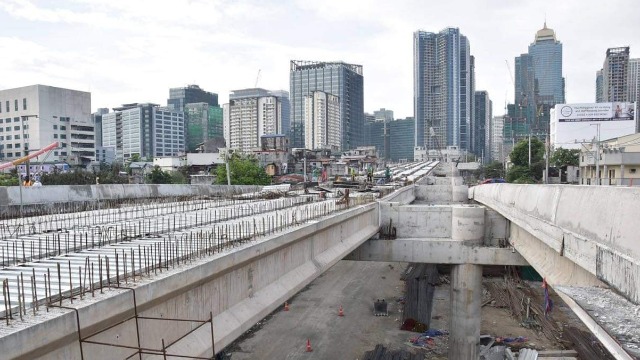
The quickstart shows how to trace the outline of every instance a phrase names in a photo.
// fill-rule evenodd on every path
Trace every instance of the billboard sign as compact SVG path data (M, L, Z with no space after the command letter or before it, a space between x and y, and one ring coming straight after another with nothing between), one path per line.
M578 104L557 104L555 107L555 112L559 122L578 122L601 121L612 121L635 120L635 103L617 102L611 103L600 103Z

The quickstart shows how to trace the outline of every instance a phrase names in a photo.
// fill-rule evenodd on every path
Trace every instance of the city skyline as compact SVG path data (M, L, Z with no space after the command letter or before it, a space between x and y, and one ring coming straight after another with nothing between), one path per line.
M417 30L439 31L447 27L458 27L469 39L475 59L476 89L488 91L494 103L494 114L499 115L504 112L505 99L511 103L514 96L509 71L514 72L513 58L525 52L546 19L547 25L555 30L564 47L564 70L567 102L592 102L595 91L594 71L600 68L607 48L630 45L632 58L640 57L640 26L632 16L640 10L640 3L619 0L606 4L594 1L530 2L515 4L494 0L487 3L435 4L407 1L396 4L378 2L364 7L362 1L310 3L296 1L265 3L221 0L213 2L185 1L170 4L92 0L72 1L46 5L27 0L8 0L0 4L0 17L4 31L0 37L1 65L5 75L0 81L0 89L43 84L92 92L92 111L102 106L111 108L133 100L163 103L169 88L196 84L220 95L220 103L225 103L231 89L253 87L257 79L259 88L288 89L288 66L290 60L342 61L364 65L364 110L370 112L381 107L394 110L397 119L413 115L412 84L412 34ZM616 26L601 26L593 30L604 19L615 19Z

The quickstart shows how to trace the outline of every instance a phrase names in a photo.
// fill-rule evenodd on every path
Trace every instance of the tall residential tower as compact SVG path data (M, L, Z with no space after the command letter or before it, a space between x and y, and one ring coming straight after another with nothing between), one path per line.
M305 144L305 99L313 95L313 91L319 91L339 97L340 105L340 133L342 137L341 144L343 150L353 149L363 144L364 124L363 71L362 66L340 62L325 62L292 60L290 64L290 90L291 112L290 142L292 147L297 148L310 147L312 144Z
M286 91L274 92L259 88L251 88L232 91L229 97L229 103L223 106L224 130L227 147L243 153L249 153L260 147L260 137L264 135L271 135L282 134L288 120L284 115L289 113L283 110L286 106Z
M466 37L460 33L459 28L447 28L436 34L423 31L414 32L414 105L415 131L414 146L430 149L444 148L448 146L457 146L466 150L471 150L471 142L470 131L472 115L473 89L473 69L470 52L470 46Z

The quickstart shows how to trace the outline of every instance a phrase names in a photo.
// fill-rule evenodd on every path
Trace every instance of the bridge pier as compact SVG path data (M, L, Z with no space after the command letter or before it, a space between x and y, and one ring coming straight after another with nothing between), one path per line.
M450 324L449 351L448 358L453 360L470 359L477 360L479 353L479 345L481 322L482 276L482 265L466 264L453 265L451 270L450 289ZM452 218L451 237L453 241L459 241L468 246L481 245L484 239L484 223L485 211L483 207L459 205L452 207Z
M478 359L481 318L482 276L482 265L462 264L460 265L454 265L451 270L450 297L450 316L449 359Z

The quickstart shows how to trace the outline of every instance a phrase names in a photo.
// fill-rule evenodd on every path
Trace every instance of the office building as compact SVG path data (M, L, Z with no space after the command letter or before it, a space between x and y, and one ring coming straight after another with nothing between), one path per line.
M92 121L94 125L95 129L95 143L96 149L102 145L102 115L109 112L109 108L98 108L97 111L91 114Z
M628 91L629 47L620 47L616 48L611 48L607 49L605 59L602 70L602 102L623 102L630 101Z
M343 150L354 149L361 145L364 141L364 109L363 86L363 69L361 65L348 64L343 62L331 62L301 61L293 60L290 64L290 83L291 117L290 141L293 148L300 148L305 146L305 98L318 90L338 97L341 109L340 113L342 138L341 145Z
M218 101L218 95L215 93L208 92L202 89L197 85L189 85L185 87L173 88L170 89L170 96L167 102L168 106L178 111L184 112L186 104L197 103L205 103L215 107L219 106Z
M223 111L221 107L217 106L213 106L203 102L201 103L189 103L185 105L185 141L188 152L195 152L198 146L210 139L218 137L222 138L224 136L223 131Z
M305 142L304 147L307 149L331 149L334 151L339 151L342 149L341 140L342 142L340 110L340 101L337 96L321 91L317 90L305 97Z
M223 112L218 103L218 94L205 91L197 85L187 85L189 86L170 89L170 96L166 103L168 107L184 113L186 136L185 138L186 152L194 152L197 145L217 136L223 137L223 127L222 122Z
M545 21L543 28L537 31L533 42L528 46L528 52L515 58L515 76L514 80L515 102L508 113L509 117L508 121L519 125L511 127L512 135L517 140L531 134L543 136L549 132L550 111L556 104L565 102L565 80L562 75L563 47L561 42L557 40L554 30L548 28Z
M390 160L390 155L388 143L388 129L389 123L384 121L375 121L372 114L372 121L367 121L365 124L364 146L375 147L378 159Z
M413 143L415 136L415 121L413 117L408 117L404 119L399 119L387 123L388 129L388 140L387 144L389 157L386 159L396 162L403 162L412 161L414 153Z
M412 161L414 157L413 147L415 124L413 117L406 117L408 118L391 121L372 121L365 124L366 141L365 146L371 146L375 147L378 158L387 161L397 162L400 161Z
M95 130L91 115L91 93L42 85L33 85L14 89L0 90L0 161L10 161L21 157L32 151L41 149L55 142L60 142L60 147L52 151L46 158L48 162L56 162L65 161L73 165L86 165L95 159Z
M473 153L483 159L488 159L490 156L490 124L492 116L492 104L487 91L476 91L474 97L474 112L475 110L474 119L474 126L472 130L473 144L474 144Z
M394 114L392 110L388 110L384 108L382 108L373 112L374 120L375 121L385 121L389 122L394 120Z
M469 41L457 28L447 28L438 33L420 31L414 32L414 90L415 146L430 149L441 149L450 146L458 146L466 150L471 147L470 130L472 114L473 90L473 70Z
M116 159L120 161L125 161L136 155L143 159L151 159L155 157L176 156L183 153L185 148L184 114L170 107L161 107L156 104L147 103L141 104L133 103L123 105L122 107L114 108L112 112L102 115L102 147L115 147Z
M260 147L260 137L264 135L274 135L281 134L287 126L287 119L283 117L287 112L282 110L287 99L283 96L287 92L276 92L282 96L275 96L274 92L259 88L252 88L232 91L229 98L229 103L223 106L224 130L228 148L244 153L249 153Z

